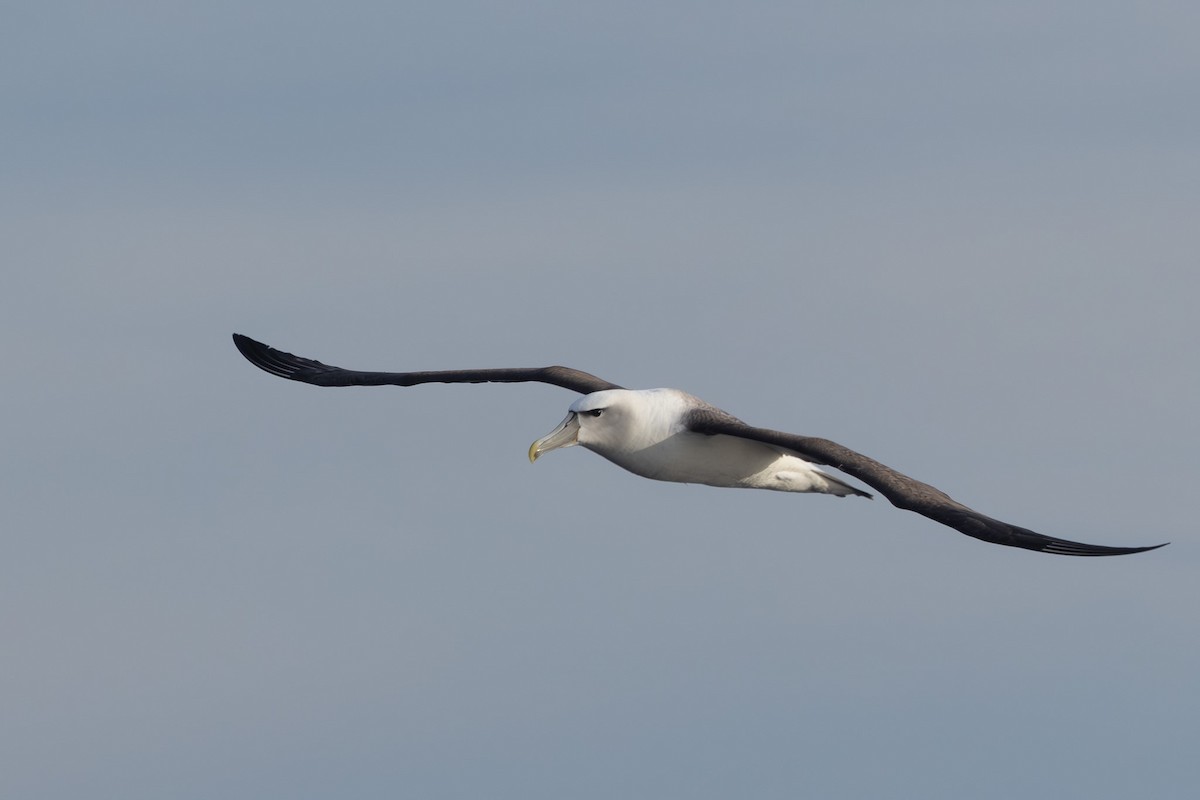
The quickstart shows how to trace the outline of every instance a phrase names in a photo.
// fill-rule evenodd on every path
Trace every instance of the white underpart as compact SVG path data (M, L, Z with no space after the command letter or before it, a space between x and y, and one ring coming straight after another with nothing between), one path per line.
M847 485L800 458L779 451L763 443L731 436L695 434L683 429L682 418L690 407L699 401L686 393L671 389L650 390L613 390L588 394L571 406L580 422L579 443L625 469L643 477L670 482L695 483L721 487L753 488L793 492L814 492L844 496L855 493ZM588 412L597 408L602 410L600 417L592 417Z
M662 441L632 452L596 452L628 470L644 477L666 481L703 484L722 487L752 488L796 492L812 492L847 495L850 491L832 480L813 465L797 457L779 453L767 445L724 435L709 436L679 431Z

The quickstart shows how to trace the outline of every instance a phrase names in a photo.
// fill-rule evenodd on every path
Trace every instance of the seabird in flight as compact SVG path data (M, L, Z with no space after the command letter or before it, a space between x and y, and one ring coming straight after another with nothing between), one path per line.
M754 427L687 393L673 389L629 390L582 371L564 367L485 369L394 373L347 370L284 352L239 334L232 335L236 347L252 364L273 375L319 386L409 386L426 383L543 382L583 394L569 408L567 416L553 431L530 445L530 461L549 451L579 444L635 474L658 480L719 486L871 497L867 492L819 469L817 465L832 467L873 487L895 506L915 512L975 538L998 544L1061 555L1100 556L1132 554L1164 546L1118 547L1080 543L1051 537L980 514L935 488L832 441Z

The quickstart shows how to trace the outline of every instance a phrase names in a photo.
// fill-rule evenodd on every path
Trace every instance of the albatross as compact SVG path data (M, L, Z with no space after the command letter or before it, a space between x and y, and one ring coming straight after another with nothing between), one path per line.
M273 375L318 386L410 386L428 383L541 382L580 393L559 425L529 446L530 462L553 450L579 445L640 476L662 481L870 498L871 494L819 468L829 466L874 488L898 508L912 511L974 538L1001 545L1069 556L1108 556L1138 553L1164 546L1117 547L1082 543L1048 536L986 516L952 499L944 492L830 440L752 426L694 396L676 389L630 390L590 374L563 366L406 372L383 372L348 370L284 352L240 334L232 334L236 347L252 364Z

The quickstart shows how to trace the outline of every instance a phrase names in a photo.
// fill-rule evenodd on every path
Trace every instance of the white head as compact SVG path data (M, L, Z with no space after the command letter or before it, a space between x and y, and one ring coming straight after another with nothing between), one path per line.
M675 390L629 390L620 389L595 392L579 398L570 407L567 417L551 432L531 445L529 455L531 461L552 450L580 444L597 453L608 456L642 449L663 440L674 432L683 395Z

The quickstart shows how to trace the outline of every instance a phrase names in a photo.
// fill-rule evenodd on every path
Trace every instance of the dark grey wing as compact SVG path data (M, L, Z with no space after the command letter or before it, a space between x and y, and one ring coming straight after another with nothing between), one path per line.
M707 434L721 434L759 441L791 452L808 461L832 467L861 480L879 491L896 507L913 511L975 538L998 544L1055 554L1078 556L1105 556L1129 554L1155 549L1164 545L1137 547L1115 547L1080 543L1048 536L986 516L956 501L934 487L909 477L881 463L829 440L752 427L716 409L699 408L692 412L685 423L690 431Z
M426 383L541 382L587 394L597 391L624 388L581 371L559 366L550 367L407 372L375 372L348 370L284 352L240 334L233 334L233 340L237 348L252 364L273 375L319 386L375 386L386 385L409 386Z

